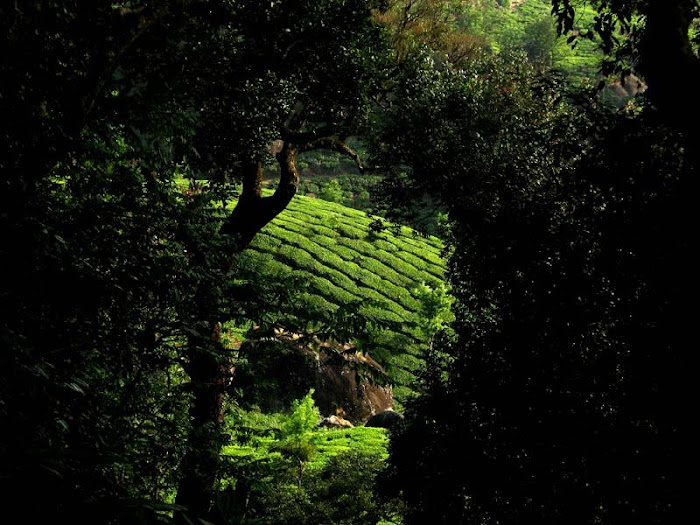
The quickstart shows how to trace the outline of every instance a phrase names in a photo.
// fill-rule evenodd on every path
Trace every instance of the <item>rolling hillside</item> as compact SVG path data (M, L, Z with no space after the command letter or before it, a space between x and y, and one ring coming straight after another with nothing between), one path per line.
M442 244L436 237L423 238L407 227L376 232L370 226L377 218L368 217L365 213L334 203L297 195L285 211L259 233L248 250L241 255L241 263L254 267L273 278L298 277L309 285L302 298L310 305L330 313L347 304L361 302L360 312L392 326L377 332L373 356L385 369L395 386L395 396L399 402L409 393L408 387L420 362L420 351L428 344L425 332L425 292L441 294L445 265L441 254Z

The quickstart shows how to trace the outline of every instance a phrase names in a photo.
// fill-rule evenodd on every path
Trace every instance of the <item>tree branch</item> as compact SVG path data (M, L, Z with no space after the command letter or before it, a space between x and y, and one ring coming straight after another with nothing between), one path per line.
M238 202L222 228L222 233L235 236L237 240L236 251L240 252L248 246L258 232L285 209L296 193L299 185L299 175L296 163L299 150L291 143L285 142L280 152L276 155L280 170L279 184L272 196L262 197L263 170L261 161L252 164L244 174L243 181L243 190Z
M301 131L296 132L287 131L283 133L282 139L286 142L299 145L303 145L324 138L337 135L341 130L336 125L329 125L303 132Z
M324 137L304 144L299 147L299 152L302 152L321 149L331 150L342 154L351 158L357 166L360 173L364 174L372 172L377 173L383 171L378 167L367 167L363 164L359 155L343 141L335 138L328 137Z

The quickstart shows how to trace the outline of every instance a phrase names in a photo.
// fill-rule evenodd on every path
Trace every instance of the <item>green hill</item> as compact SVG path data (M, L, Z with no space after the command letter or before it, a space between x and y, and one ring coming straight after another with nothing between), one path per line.
M240 262L273 279L297 278L303 280L308 286L302 295L302 300L317 311L336 312L341 306L360 302L359 312L385 323L391 327L375 331L371 355L385 368L395 387L395 396L399 402L405 397L420 361L420 356L428 341L426 318L449 314L431 311L431 296L445 299L443 280L445 264L441 255L442 245L437 237L422 237L408 227L397 227L376 231L377 218L368 217L366 213L334 203L297 195L285 211L263 229L240 258Z

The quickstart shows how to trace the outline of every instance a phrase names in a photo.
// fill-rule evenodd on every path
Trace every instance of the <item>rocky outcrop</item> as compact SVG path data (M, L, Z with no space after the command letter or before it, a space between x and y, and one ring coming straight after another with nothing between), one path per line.
M363 421L375 414L393 406L393 391L391 385L382 383L384 372L380 365L368 355L358 352L337 354L326 349L313 352L318 364L315 377L316 401L322 413L336 412L341 408L345 417L353 421Z
M293 399L301 398L311 388L315 388L314 399L322 414L334 414L344 420L357 423L365 421L373 415L393 407L393 390L382 367L370 356L356 350L352 345L323 341L316 337L292 333L277 328L273 333L247 341L240 349L241 355L246 362L248 370L237 370L234 382L243 392L250 404L255 404L265 411L277 411L286 410ZM261 377L268 383L261 384Z

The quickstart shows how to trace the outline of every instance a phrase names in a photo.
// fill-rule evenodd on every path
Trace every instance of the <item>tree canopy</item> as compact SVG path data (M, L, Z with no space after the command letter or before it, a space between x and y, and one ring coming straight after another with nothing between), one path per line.
M697 117L693 104L694 88L700 80L700 59L696 51L697 43L693 34L693 25L700 14L700 6L696 0L597 0L591 3L598 13L592 26L577 34L571 34L577 11L576 3L569 0L552 0L553 10L558 19L560 33L569 34L572 42L578 37L598 39L608 59L604 64L604 73L616 72L624 76L633 71L640 73L649 86L648 98L661 111L666 122L680 128L687 135L692 135Z
M8 277L2 288L3 391L1 412L3 433L3 492L34 519L69 517L94 523L156 518L177 491L177 503L191 518L206 516L212 500L222 437L221 421L230 352L220 344L219 322L253 311L256 293L232 291L231 258L292 198L298 184L296 152L318 146L346 150L343 141L361 118L381 64L380 34L370 18L371 1L263 2L244 1L90 2L67 2L23 2L0 7L3 61L0 71L2 226L8 249L2 252L2 267ZM272 139L285 142L278 156L281 182L274 197L262 197L259 176ZM228 219L216 203L235 196L228 179L244 181L239 206ZM208 191L180 191L180 180L205 175L213 179ZM20 488L31 485L45 498L43 505L28 504L34 494Z
M458 72L437 71L428 66L407 73L404 94L378 127L376 155L388 165L400 166L414 189L427 192L449 212L451 237L450 282L455 295L455 338L439 337L429 357L421 395L409 410L406 427L392 443L393 470L388 480L410 505L406 523L525 523L660 523L676 519L682 482L681 434L688 396L681 378L689 356L687 352L689 292L683 288L693 274L687 262L692 244L690 215L695 159L684 146L690 138L660 124L656 113L617 114L561 96L561 86L517 60L488 60Z

